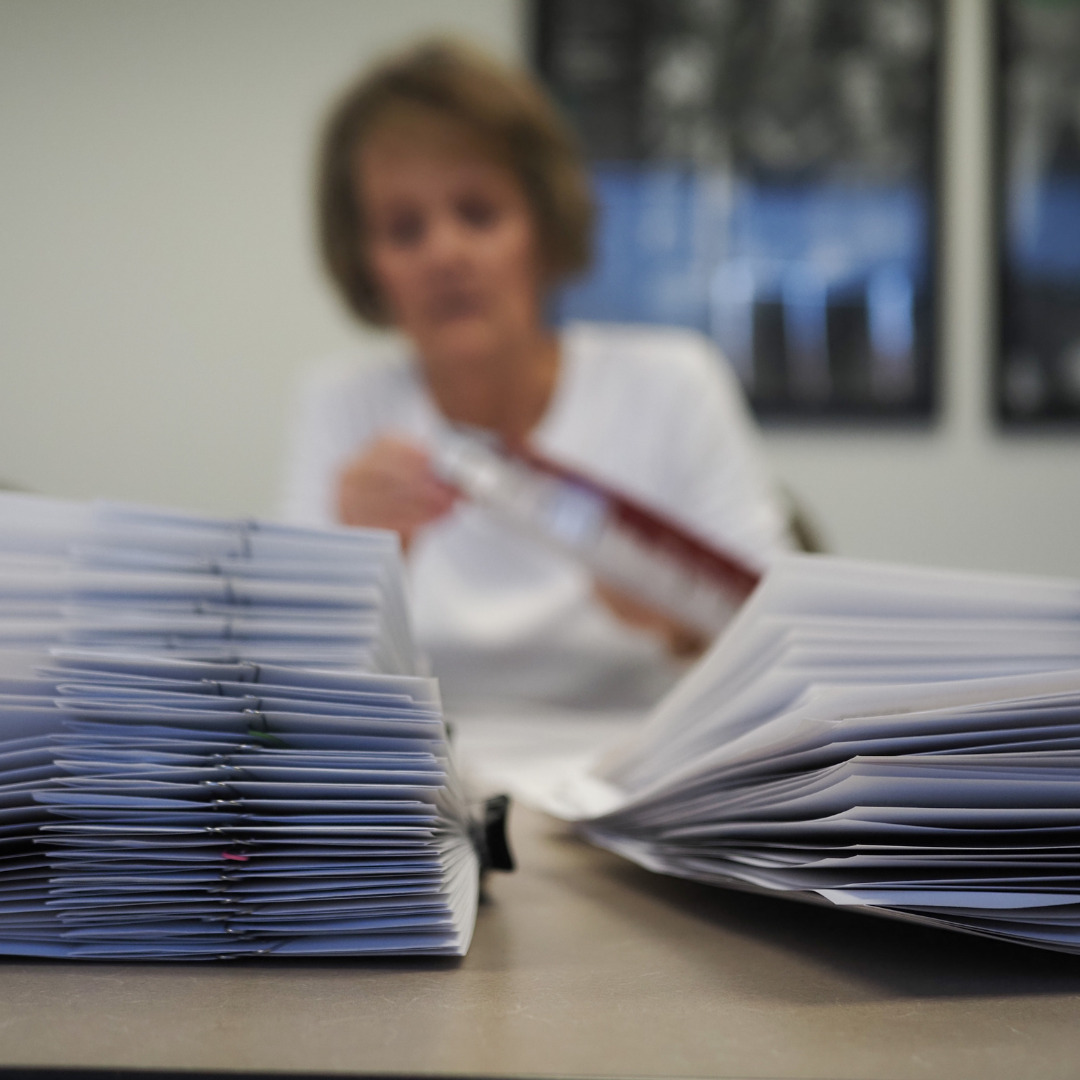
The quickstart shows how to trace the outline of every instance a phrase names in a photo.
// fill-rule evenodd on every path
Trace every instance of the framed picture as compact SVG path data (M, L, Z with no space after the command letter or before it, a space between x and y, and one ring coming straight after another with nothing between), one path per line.
M1080 420L1080 3L1075 0L1000 0L998 7L1000 70L999 92L1000 340L996 385L998 416L1007 426L1045 425Z
M715 339L737 371L759 416L926 418L934 400L935 158L940 16L936 0L533 0L535 65L578 132L590 160L600 212L597 258L593 270L560 295L556 317L667 323L695 328Z

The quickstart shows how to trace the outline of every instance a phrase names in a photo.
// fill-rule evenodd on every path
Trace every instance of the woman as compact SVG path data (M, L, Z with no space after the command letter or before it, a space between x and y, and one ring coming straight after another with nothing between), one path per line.
M686 650L685 628L596 587L581 567L526 540L467 504L434 474L426 448L449 423L487 429L512 445L531 443L548 456L582 470L679 519L696 532L759 566L788 542L784 520L771 493L741 398L731 373L700 337L680 331L579 325L557 333L544 320L551 287L588 264L593 214L587 181L572 140L535 84L458 45L425 45L390 61L347 92L332 114L324 136L319 184L321 236L326 265L353 312L366 322L400 331L407 343L376 358L323 371L307 389L287 483L286 514L294 519L397 529L409 555L417 635L430 654L448 700L514 698L578 704L641 704L656 696L679 672L671 654Z

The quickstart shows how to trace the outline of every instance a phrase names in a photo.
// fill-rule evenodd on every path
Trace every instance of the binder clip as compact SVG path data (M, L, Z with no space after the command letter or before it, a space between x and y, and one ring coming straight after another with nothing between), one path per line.
M507 872L515 870L515 862L509 846L506 831L506 824L510 801L510 797L504 794L489 798L484 803L480 820L474 820L470 829L472 840L480 860L482 874L490 870Z

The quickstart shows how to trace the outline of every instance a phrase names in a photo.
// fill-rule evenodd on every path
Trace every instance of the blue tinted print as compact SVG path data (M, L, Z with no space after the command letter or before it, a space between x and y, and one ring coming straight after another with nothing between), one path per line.
M1010 238L1012 269L1030 277L1074 282L1080 279L1080 176L1058 176L1020 186L1013 192L1010 210Z
M594 271L565 290L557 305L557 318L674 324L699 329L720 345L758 402L783 399L812 405L842 396L846 380L861 396L885 405L910 399L915 390L916 313L919 294L926 290L928 212L923 191L906 186L756 185L723 173L667 165L605 165L593 170L601 215ZM838 337L853 322L863 343L854 364L844 371L837 365Z

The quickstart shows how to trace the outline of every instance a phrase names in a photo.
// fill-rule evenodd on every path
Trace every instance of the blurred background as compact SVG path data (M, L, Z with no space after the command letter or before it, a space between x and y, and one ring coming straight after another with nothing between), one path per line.
M1006 425L1033 425L1080 419L1080 3L1007 0L999 10L998 149L1001 268L1001 342L997 385L999 414Z
M690 326L713 337L736 367L759 416L925 418L933 409L936 132L939 113L941 6L934 0L541 0L533 4L536 62L589 152L603 214L598 268L563 296L561 314L620 321L639 319Z
M666 3L541 0L0 0L0 481L53 495L137 500L231 514L273 513L296 381L303 366L369 336L349 320L320 273L311 232L311 159L318 124L330 98L366 60L425 35L448 32L541 70L583 135L603 202L600 265L560 300L560 314L668 320L697 326L724 345L757 406L776 473L804 506L832 552L870 558L1080 576L1080 429L1069 424L1080 396L1080 6L964 0L724 0Z

